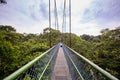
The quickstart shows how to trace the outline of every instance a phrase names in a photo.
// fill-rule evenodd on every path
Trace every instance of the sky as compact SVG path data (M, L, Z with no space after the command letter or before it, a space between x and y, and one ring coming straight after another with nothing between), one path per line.
M81 0L71 0L71 4L72 8L71 9L72 13L71 14L72 20L71 25L72 23L72 33L74 33L78 35L86 34L93 35L99 35L101 30L106 28L113 29L118 27L119 25L120 27L120 0ZM0 25L10 25L16 28L17 32L24 33L42 33L43 29L47 27L49 27L49 20L48 16L49 10L49 0L19 0L21 1L15 0L6 0L7 2L7 4L0 4ZM63 4L64 0L56 0L57 4L58 14L59 25L59 29L61 32L62 24L63 6ZM51 10L52 28L55 28L54 21L55 23L54 14L54 0L51 0ZM69 14L68 10L69 0L66 0L66 16L67 14L66 21L66 28L67 26L66 32L70 31L69 30L69 20L68 14Z

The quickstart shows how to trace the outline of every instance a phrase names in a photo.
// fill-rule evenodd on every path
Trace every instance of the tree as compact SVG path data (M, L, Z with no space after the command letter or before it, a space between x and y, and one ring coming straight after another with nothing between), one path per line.
M100 42L101 36L100 35L96 36L84 34L80 36L82 39L90 42Z
M120 68L119 70L120 64L119 66L120 62L120 30L118 27L117 29L111 30L104 30L106 31L102 34L101 38L101 42L98 44L97 44L95 48L97 50L95 50L98 54L98 59L96 61L97 64L103 68L108 71L112 74L119 78L120 78L119 74L120 72Z
M42 35L36 34L28 34L26 35L15 32L17 31L11 26L0 26L0 80L12 73L16 70L24 65L36 57L40 55L44 52L49 48L47 44L47 40L43 40L47 38L42 39L43 35L42 33Z
M15 30L12 26L5 25L7 26L0 25L0 31L9 32L16 32L16 28Z
M0 80L2 76L3 77L4 77L8 75L16 69L17 69L16 63L19 63L17 62L18 60L19 54L18 56L19 52L18 47L14 46L11 46L13 45L9 42L5 41L0 41L0 76L1 74Z
M51 37L51 46L53 46L57 44L57 43L61 41L60 40L61 32L58 30L52 29L52 27L49 31L49 28L45 28L43 31L43 38L47 40L49 44L50 39ZM50 33L50 31L51 31L51 32Z
M6 4L7 4L6 0L0 0L0 4L3 4L1 3Z
M107 28L100 31L102 32L100 33L104 34L108 32L110 30Z
M80 36L81 38L87 41L89 41L91 37L92 36L86 35L88 34L84 34Z

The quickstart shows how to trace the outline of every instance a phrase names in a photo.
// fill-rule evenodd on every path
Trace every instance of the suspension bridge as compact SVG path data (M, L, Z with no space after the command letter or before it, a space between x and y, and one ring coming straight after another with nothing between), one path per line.
M69 47L61 42L56 45L52 47L51 46L51 34L49 37L50 49L45 52L19 69L10 75L3 79L6 80L118 80L118 79L106 71L101 68L100 67L89 60L72 49L70 48L71 46L71 0L69 0L69 27L70 39L70 43ZM66 0L64 0L63 18L62 28L62 32L64 32L64 30L66 27ZM55 25L57 30L59 29L58 16L57 11L57 7L56 0L54 0L55 8ZM51 33L51 13L50 8L51 10L51 4L50 0L49 1L49 29ZM61 40L62 42L62 37Z
M112 75L101 68L81 55L70 48L63 44L60 43L55 46L51 48L47 51L41 55L37 57L33 60L15 72L9 76L4 79L5 80L119 80L113 76Z

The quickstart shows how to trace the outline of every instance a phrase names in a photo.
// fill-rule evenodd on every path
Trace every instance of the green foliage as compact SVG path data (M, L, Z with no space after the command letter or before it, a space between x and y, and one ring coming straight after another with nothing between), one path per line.
M49 30L49 28L45 28L43 31L43 36L41 37L47 41L48 44L50 40L51 37L51 45L53 46L57 44L59 41L60 43L60 38L61 34L60 31L52 29ZM51 32L50 33L50 31L51 31ZM50 46L50 45L49 44L49 46Z
M28 76L27 76L22 80L35 80L33 79L32 79Z
M15 29L13 27L9 26L0 26L0 80L12 73L16 70L24 65L36 57L40 55L44 52L49 48L48 44L45 38L41 38L45 35L41 34L40 35L38 34L23 34L17 33Z
M80 36L82 39L90 42L100 42L101 37L99 36L92 36L84 34Z
M49 44L50 39L51 37L51 42L52 46L53 46L59 42L61 41L67 45L69 46L70 44L70 34L68 33L61 33L60 31L52 29L46 28L43 30L43 34L28 34L24 33L24 34L17 33L15 29L13 27L9 26L0 26L0 79L2 79L6 76L13 72L27 63L36 57L40 55L48 49L50 45ZM102 35L97 36L87 35L81 35L80 37L74 34L71 34L72 40L72 48L79 53L92 61L98 65L102 68L106 70L120 79L120 39L120 28L119 28L112 30L106 29L102 30ZM25 80L32 80L28 77L26 77ZM50 33L51 30L51 35Z
M101 31L102 35L96 36L89 35L85 35L85 34L80 37L76 36L78 35L72 34L71 33L72 41L71 39L72 43L72 48L84 56L92 61L98 65L102 68L106 70L115 76L119 78L120 78L119 75L120 77L119 73L120 69L119 70L120 64L119 66L120 62L120 28L118 28L114 30L105 29ZM61 37L62 42L69 46L71 44L69 43L70 37L69 39L70 34L68 33L62 33L62 34L57 31L53 30L51 30L51 35L52 45L53 43L56 44L60 39L59 40L60 35ZM48 37L47 40L49 40L49 36L50 36L49 32L49 28L45 28L47 29L44 29L44 38L47 37ZM58 36L59 34L59 38Z
M16 46L11 46L13 45L9 42L5 41L0 41L0 61L1 59L0 64L0 73L1 71L0 75L4 75L2 74L7 75L11 72L13 72L13 70L17 68L16 63L18 63L17 60L18 62L17 58L20 56L18 56L19 52L19 48Z
M86 34L79 36L82 38L79 38L76 36L72 34L72 48L79 53L85 57L92 61L98 65L102 68L109 72L113 75L120 79L120 73L119 75L120 71L120 28L118 28L113 30L105 29L101 31L102 35L97 36L87 35ZM64 43L67 43L65 44L69 45L69 34L64 34ZM65 40L68 41L68 43L65 42Z
M9 26L5 25L7 26L0 25L0 31L11 32L16 32L16 30L11 26Z
M75 44L73 48L81 54L94 62L102 68L106 70L115 76L120 79L120 73L119 75L120 71L120 28L118 28L113 30L105 29L101 31L102 34L103 35L99 36L99 40L101 41L95 41L91 40L91 36L87 35L82 35L81 38L83 39L85 40L83 40L76 45Z
M102 62L103 60L107 62L104 62L104 64L99 64L98 62L99 65L103 67L103 68L107 70L111 73L119 78L120 78L119 74L120 72L120 68L119 70L120 64L120 29L117 29L113 30L107 30L107 32L103 33L102 36L101 44L98 48L97 51L98 49L99 53L98 57ZM100 48L101 50L102 48L101 52L102 51L100 54Z

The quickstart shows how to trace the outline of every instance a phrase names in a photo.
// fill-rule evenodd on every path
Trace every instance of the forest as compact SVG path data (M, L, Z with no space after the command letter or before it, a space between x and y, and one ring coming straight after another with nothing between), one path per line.
M24 33L18 33L14 27L7 25L0 25L0 80L12 73L30 61L36 57L40 55L44 52L50 48L49 39L50 37L48 36L51 36L51 45L53 46L60 42L60 37L62 37L62 42L68 46L70 45L69 42L70 39L69 36L71 34L67 33L61 33L60 31L53 29L51 29L51 33L49 32L49 28L45 28L43 31L43 33L38 34L28 33L30 34ZM72 41L71 44L72 44L71 48L95 63L105 70L109 72L113 75L120 79L120 27L116 27L118 28L112 30L106 29L101 30L101 35L96 36L84 34L79 36L75 34L72 33L71 36Z

